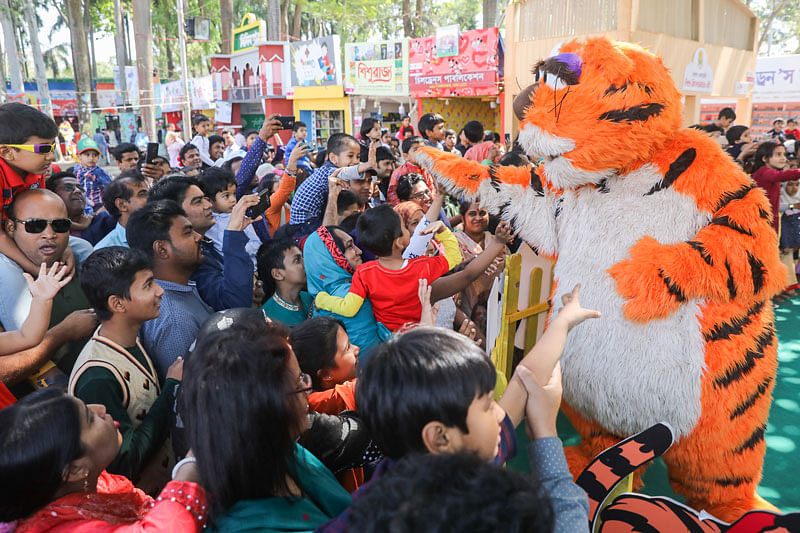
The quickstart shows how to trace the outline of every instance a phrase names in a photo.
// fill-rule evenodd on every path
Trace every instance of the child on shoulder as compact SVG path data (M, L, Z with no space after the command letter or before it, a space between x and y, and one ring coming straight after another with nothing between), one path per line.
M384 324L392 331L396 331L406 323L419 321L422 309L418 296L419 279L425 279L430 283L442 276L461 262L457 240L441 221L434 222L420 233L435 233L435 239L443 245L445 253L439 256L404 259L403 254L410 241L410 235L398 214L388 205L382 205L365 211L359 218L357 228L359 243L377 256L378 260L362 264L357 268L348 294L344 297L334 297L323 291L317 294L316 303L318 308L350 318L357 313L366 298L370 299L376 319Z
M78 156L80 162L73 167L73 173L84 189L87 200L87 214L93 214L103 209L102 192L105 186L110 183L112 179L105 170L98 166L100 155L99 147L93 139L85 137L79 141L77 146Z

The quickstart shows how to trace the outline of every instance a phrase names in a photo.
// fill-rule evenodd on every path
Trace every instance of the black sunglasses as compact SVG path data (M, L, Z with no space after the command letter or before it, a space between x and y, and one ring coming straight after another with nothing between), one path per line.
M27 233L35 234L42 233L46 228L49 223L55 233L66 233L70 231L72 222L69 218L52 219L30 218L25 220L14 219L15 222L23 224L24 228Z

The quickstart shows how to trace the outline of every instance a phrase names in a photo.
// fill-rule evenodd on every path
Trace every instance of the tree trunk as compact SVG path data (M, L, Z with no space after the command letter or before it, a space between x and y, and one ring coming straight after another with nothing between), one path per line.
M114 0L114 13L115 25L117 29L114 36L115 42L116 57L119 74L118 78L120 82L117 88L119 92L116 104L124 106L127 102L127 92L125 72L125 66L127 65L125 45L125 36L123 18L121 7L120 0Z
M756 55L758 51L768 37L772 25L775 20L781 13L788 3L788 0L781 0L777 7L773 1L773 9L768 18L764 27L764 29L759 38L758 46L756 50Z
M221 37L222 41L221 46L221 54L232 54L233 46L233 30L234 26L233 17L233 0L219 0L220 9L221 31Z
M424 0L416 0L416 17L413 25L415 37L420 37L424 35L425 31L423 22L424 10Z
M289 6L290 0L281 0L280 25L280 40L288 40L288 18Z
M136 54L136 63L138 71L140 101L142 121L142 125L146 133L152 140L156 139L155 118L154 108L155 102L153 75L153 51L152 28L150 5L150 0L132 0L133 20Z
M411 18L411 0L402 0L402 17L404 33L404 36L408 38L414 37L413 32L413 28Z
M31 43L35 68L36 78L41 110L49 116L53 117L52 104L50 98L45 66L38 36L39 27L36 21L35 10L34 6L32 2L24 2L26 20L31 38Z
M301 34L302 12L303 0L296 0L293 16L292 29L291 35L296 39L299 39Z
M482 0L483 28L487 28L494 27L496 23L497 11L497 0Z
M88 57L89 53L82 13L83 9L83 4L81 0L65 0L66 10L68 14L72 49L74 80L75 80L79 127L82 133L91 135L91 117L90 113L91 101L91 90L92 90Z
M17 41L19 53L19 59L24 78L22 79L30 79L31 77L28 70L27 57L27 52L25 47L26 39L24 25L21 26L16 23L16 20L12 19L17 35Z
M280 7L279 0L268 0L267 25L267 41L280 41Z
M171 78L175 71L174 61L171 43L167 41L165 48L166 52L167 70L167 78Z
M20 93L24 92L21 64L16 41L16 34L11 17L11 8L8 0L0 0L0 10L3 10L0 14L0 24L2 24L8 68L11 81L11 92ZM3 77L3 85L5 78Z

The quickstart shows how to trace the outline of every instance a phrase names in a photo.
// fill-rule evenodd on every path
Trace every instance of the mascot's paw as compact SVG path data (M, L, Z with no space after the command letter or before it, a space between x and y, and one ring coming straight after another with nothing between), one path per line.
M623 260L611 267L607 272L615 280L618 293L627 301L623 306L624 317L636 322L646 322L651 320L665 318L675 311L686 298L679 286L663 272L659 258L664 247L651 237L642 237L630 250L630 259Z

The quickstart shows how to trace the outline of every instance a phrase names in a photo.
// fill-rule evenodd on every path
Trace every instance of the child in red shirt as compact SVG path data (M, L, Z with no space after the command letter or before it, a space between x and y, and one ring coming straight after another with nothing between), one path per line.
M426 279L430 283L458 265L462 259L456 237L439 221L432 223L421 233L436 233L435 238L444 246L445 254L433 257L421 257L409 260L403 259L403 252L409 243L410 235L399 216L390 206L385 204L365 211L359 218L357 225L359 244L375 254L379 259L359 265L352 279L350 290L344 298L332 296L325 292L318 293L316 300L317 307L346 317L352 317L357 313L366 297L370 299L376 319L392 331L396 331L406 323L419 321L422 309L418 294L420 279Z

